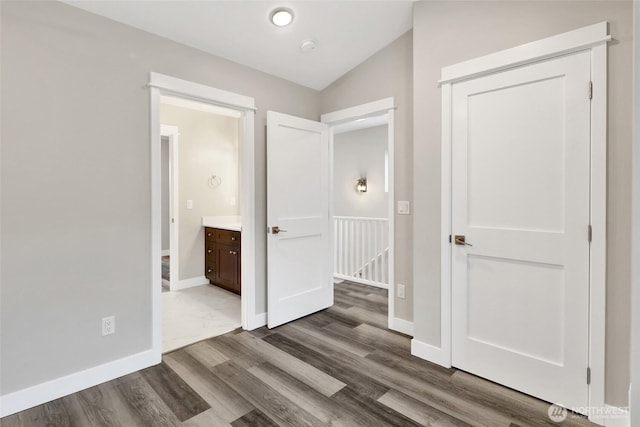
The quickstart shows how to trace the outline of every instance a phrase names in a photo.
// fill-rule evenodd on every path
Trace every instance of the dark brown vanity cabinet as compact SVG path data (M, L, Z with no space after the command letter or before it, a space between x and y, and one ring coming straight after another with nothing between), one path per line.
M205 230L205 276L209 279L210 283L237 294L241 295L241 255L240 232L206 227Z

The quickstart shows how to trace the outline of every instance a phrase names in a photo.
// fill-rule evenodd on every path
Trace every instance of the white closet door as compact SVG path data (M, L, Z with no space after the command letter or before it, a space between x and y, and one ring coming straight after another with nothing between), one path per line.
M582 52L477 78L452 85L452 232L464 236L467 244L454 244L452 258L452 359L454 366L542 399L571 407L585 407L588 403L589 256L590 104L589 94L590 52Z

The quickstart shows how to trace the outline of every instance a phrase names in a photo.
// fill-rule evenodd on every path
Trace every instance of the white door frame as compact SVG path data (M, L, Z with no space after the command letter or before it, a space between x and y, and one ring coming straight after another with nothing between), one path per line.
M160 136L168 138L169 150L169 164L170 184L169 193L170 215L169 251L170 261L170 270L169 291L177 290L179 279L179 200L178 170L179 164L178 158L179 136L179 130L177 126L165 125L161 124Z
M241 303L241 321L243 329L250 330L265 324L257 317L255 311L256 274L255 269L256 250L255 209L255 145L254 140L255 102L253 98L165 75L151 72L148 85L150 89L150 154L151 192L151 288L152 310L152 351L159 363L162 354L161 275L161 144L160 101L161 95L170 95L225 107L241 112L240 141L239 147L240 155L240 211L242 220L241 251L242 270L241 275L242 288Z
M386 115L388 130L387 144L388 160L388 181L389 191L387 196L388 200L389 257L388 278L389 283L388 290L388 328L404 333L412 332L398 326L403 322L398 322L395 317L395 197L394 184L395 180L394 149L394 122L395 102L393 97L383 99L321 115L321 122L329 125L329 161L330 167L329 176L330 218L333 218L333 171L334 149L334 126L359 119L373 116ZM330 244L333 252L334 238L333 221L331 221Z
M519 66L579 51L591 50L591 76L593 87L591 110L591 166L590 215L593 232L590 250L589 364L591 369L591 382L589 388L589 408L579 412L588 413L590 421L602 423L595 408L604 408L605 372L606 245L606 195L607 43L612 37L608 35L607 22L601 22L569 32L443 68L440 82L442 90L441 227L441 338L440 347L425 346L421 343L412 343L412 353L443 366L451 367L451 304L451 268L452 246L450 242L452 213L451 209L452 111L452 84L461 81ZM590 89L585 85L585 97Z

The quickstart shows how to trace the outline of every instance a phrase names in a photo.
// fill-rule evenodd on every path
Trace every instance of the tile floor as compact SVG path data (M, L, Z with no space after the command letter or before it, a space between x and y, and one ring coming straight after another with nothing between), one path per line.
M241 326L241 318L240 297L232 293L210 285L204 285L182 290L162 293L162 317L163 353L169 352L193 343L229 332Z

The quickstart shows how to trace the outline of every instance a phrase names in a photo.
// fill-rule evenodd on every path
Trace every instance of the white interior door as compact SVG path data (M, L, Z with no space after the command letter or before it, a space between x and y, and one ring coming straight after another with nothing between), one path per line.
M452 230L454 237L452 256L452 359L454 366L551 402L571 407L586 407L588 403L589 251L590 111L590 52L581 52L458 83L452 84ZM464 235L467 244L455 243L455 235Z
M267 111L267 223L269 228L268 247L268 327L272 328L331 306L333 302L333 290L330 237L329 206L329 156L328 125L275 112Z

